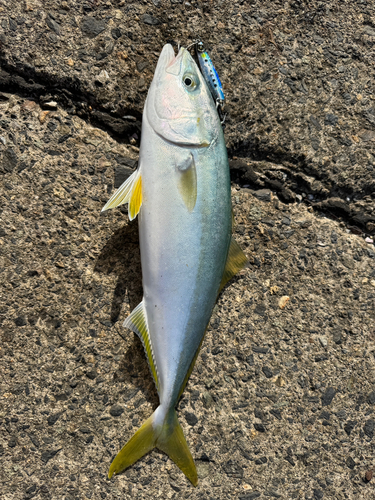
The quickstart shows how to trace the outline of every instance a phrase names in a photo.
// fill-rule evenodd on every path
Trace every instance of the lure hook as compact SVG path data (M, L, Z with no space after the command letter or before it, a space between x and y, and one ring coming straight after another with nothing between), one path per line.
M198 39L196 39L185 49L188 50L192 47L195 46L196 48L197 44L201 43L203 47L203 43Z

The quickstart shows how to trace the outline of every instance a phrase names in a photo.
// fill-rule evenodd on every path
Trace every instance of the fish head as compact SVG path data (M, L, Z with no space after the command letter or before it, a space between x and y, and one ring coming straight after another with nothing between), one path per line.
M176 56L171 44L166 44L161 52L147 98L145 109L148 122L156 133L164 139L179 146L208 147L218 134L220 123L213 99L205 81L197 65L188 50L182 47Z

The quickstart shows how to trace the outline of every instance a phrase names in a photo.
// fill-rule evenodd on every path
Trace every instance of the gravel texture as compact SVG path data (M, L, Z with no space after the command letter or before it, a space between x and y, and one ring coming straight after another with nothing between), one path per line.
M1 28L0 49L0 87L28 96L33 95L43 102L56 101L72 114L77 114L104 128L121 140L139 142L140 122L144 101L161 47L167 42L187 45L196 36L201 37L209 49L224 84L227 100L226 137L230 154L244 159L250 173L241 171L240 180L247 184L249 179L277 191L285 202L290 202L304 195L313 206L347 218L363 231L375 234L374 192L375 188L374 126L375 122L374 81L375 5L369 0L316 1L293 0L288 2L275 0L230 2L222 0L185 2L176 0L114 1L100 2L96 0L77 1L1 0L0 5Z
M214 2L147 1L143 2L0 1L0 488L4 500L135 498L243 499L375 500L373 472L375 465L375 248L372 240L375 232L375 115L373 97L375 25L373 3L364 1ZM158 400L139 339L120 325L142 296L137 222L129 223L125 208L99 214L110 194L137 166L142 107L160 49L166 41L186 44L197 34L206 42L227 91L226 135L232 172L236 238L249 258L249 265L232 280L219 297L198 361L178 407L179 418L198 468L199 484L195 489L164 454L154 451L110 482L106 479L109 464L119 449L156 407Z

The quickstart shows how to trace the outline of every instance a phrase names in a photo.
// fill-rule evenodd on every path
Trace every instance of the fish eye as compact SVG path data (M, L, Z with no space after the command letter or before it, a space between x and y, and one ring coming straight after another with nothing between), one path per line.
M190 91L194 90L197 86L199 82L195 76L189 73L184 74L184 75L182 80L185 87L188 91Z

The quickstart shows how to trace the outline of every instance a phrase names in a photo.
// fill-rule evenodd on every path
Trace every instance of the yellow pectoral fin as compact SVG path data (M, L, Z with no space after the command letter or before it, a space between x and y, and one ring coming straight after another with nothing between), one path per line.
M120 187L111 197L103 208L102 212L107 210L124 204L129 202L129 219L133 220L139 212L142 202L142 179L139 167Z
M247 257L241 249L236 241L232 237L225 267L222 279L219 290L219 293L230 279L240 270L245 266L248 261Z
M178 188L184 203L187 208L189 212L192 212L195 206L197 198L197 179L196 168L193 155L192 155L184 162L178 166Z
M142 202L142 178L140 174L134 183L134 187L133 187L129 205L129 220L133 220L139 212Z

